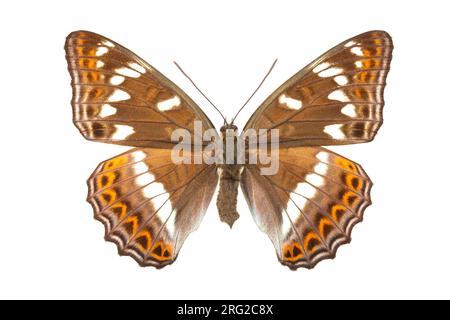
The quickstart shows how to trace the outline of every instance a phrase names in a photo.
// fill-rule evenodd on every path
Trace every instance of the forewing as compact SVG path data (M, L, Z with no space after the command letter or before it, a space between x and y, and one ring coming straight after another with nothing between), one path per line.
M159 268L171 263L175 260L182 245L187 236L198 227L208 206L217 184L217 176L216 167L212 165L186 164L176 164L171 161L171 150L164 148L138 148L129 151L109 160L102 162L88 180L89 191L88 200L94 208L95 217L105 225L105 239L116 243L120 254L132 256L141 266L153 266Z
M86 31L72 32L67 38L65 48L69 71L71 75L73 92L72 102L74 123L86 139L103 142L132 146L157 147L171 147L171 133L179 128L188 130L193 136L195 120L201 121L203 130L213 128L211 122L195 103L177 86L154 68L133 53L122 46L100 35Z
M279 129L280 146L306 146L337 145L366 142L372 140L382 123L382 109L384 105L383 94L392 54L393 47L391 38L385 31L371 31L347 40L336 46L301 70L276 90L257 110L246 125L244 129Z
M279 171L273 175L261 175L260 170L262 166L258 164L246 166L242 174L241 186L253 216L259 228L267 234L273 243L280 262L294 269L301 267L312 268L321 260L334 257L339 246L350 241L351 231L354 225L362 220L364 210L370 203L370 190L372 183L361 166L324 148L318 147L287 147L279 150Z

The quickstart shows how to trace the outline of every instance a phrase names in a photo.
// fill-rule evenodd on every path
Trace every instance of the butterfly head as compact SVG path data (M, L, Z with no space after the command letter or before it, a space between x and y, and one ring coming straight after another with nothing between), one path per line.
M220 131L222 135L229 134L236 134L238 130L238 127L235 125L231 123L231 124L228 123L224 125L220 128Z

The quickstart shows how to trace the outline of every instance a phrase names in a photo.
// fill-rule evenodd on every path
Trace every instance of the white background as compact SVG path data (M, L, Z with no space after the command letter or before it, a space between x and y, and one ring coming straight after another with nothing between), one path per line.
M450 223L448 151L450 106L449 101L449 11L444 1L229 1L77 1L16 1L3 3L0 11L1 117L0 294L0 298L146 298L150 299L197 298L309 299L314 298L450 298L450 258L449 241ZM278 263L272 244L254 223L243 197L239 198L240 218L232 230L219 221L214 199L199 229L189 237L174 264L163 269L141 268L130 257L120 257L114 244L103 242L103 225L92 219L92 208L85 200L87 191L86 180L98 163L128 148L85 141L72 123L70 82L63 47L66 35L77 29L86 29L105 35L134 51L178 84L201 106L217 126L221 124L220 117L193 88L171 62L177 60L214 102L231 117L260 81L274 59L279 57L279 63L265 84L239 118L237 124L241 127L263 99L295 72L337 43L362 32L381 28L392 35L395 48L385 96L385 123L373 143L332 148L362 165L375 183L372 194L373 205L367 209L364 222L354 229L352 244L341 247L335 259L321 262L315 269L292 271Z

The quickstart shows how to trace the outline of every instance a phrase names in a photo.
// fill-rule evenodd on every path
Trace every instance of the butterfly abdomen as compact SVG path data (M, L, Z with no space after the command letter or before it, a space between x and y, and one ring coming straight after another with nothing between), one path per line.
M241 169L242 165L232 164L223 164L221 168L219 191L217 199L217 205L220 218L221 221L227 223L231 228L233 224L239 217L239 215L236 209L239 183L240 183Z

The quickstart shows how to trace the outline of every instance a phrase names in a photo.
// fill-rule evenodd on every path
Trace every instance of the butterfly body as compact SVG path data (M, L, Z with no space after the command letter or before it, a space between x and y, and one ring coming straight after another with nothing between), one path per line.
M240 177L243 164L238 164L237 153L238 128L232 124L225 124L220 130L223 152L221 164L219 164L220 175L219 192L218 190L217 204L220 220L228 224L231 228L234 223L239 217L239 215L236 208Z
M105 239L116 244L120 254L131 256L142 266L163 267L174 262L182 245L192 231L198 228L218 185L217 205L220 218L231 227L239 216L236 209L238 190L242 190L257 226L272 240L279 261L292 269L313 267L321 260L333 258L341 245L349 242L353 226L362 220L364 211L371 203L370 192L372 182L359 164L328 150L322 146L362 143L372 141L382 123L383 94L393 50L392 38L385 31L369 31L342 42L316 59L289 79L264 101L245 125L243 132L268 132L266 143L247 143L247 139L238 139L236 125L228 124L220 129L224 162L175 162L172 156L177 144L171 139L174 132L181 130L191 137L186 144L195 150L184 150L184 157L198 159L195 149L204 145L196 142L200 135L196 129L217 133L212 123L197 104L175 84L138 56L112 40L88 31L76 31L67 36L65 49L73 92L72 102L74 123L84 137L89 140L133 147L124 153L100 163L88 180L88 200L94 210L94 217L105 225ZM274 141L272 137L278 137L278 147L268 152L272 156L277 153L275 171L266 172L265 148ZM241 140L245 141L243 162L237 146ZM205 159L211 155L202 152ZM250 161L253 155L259 161Z

